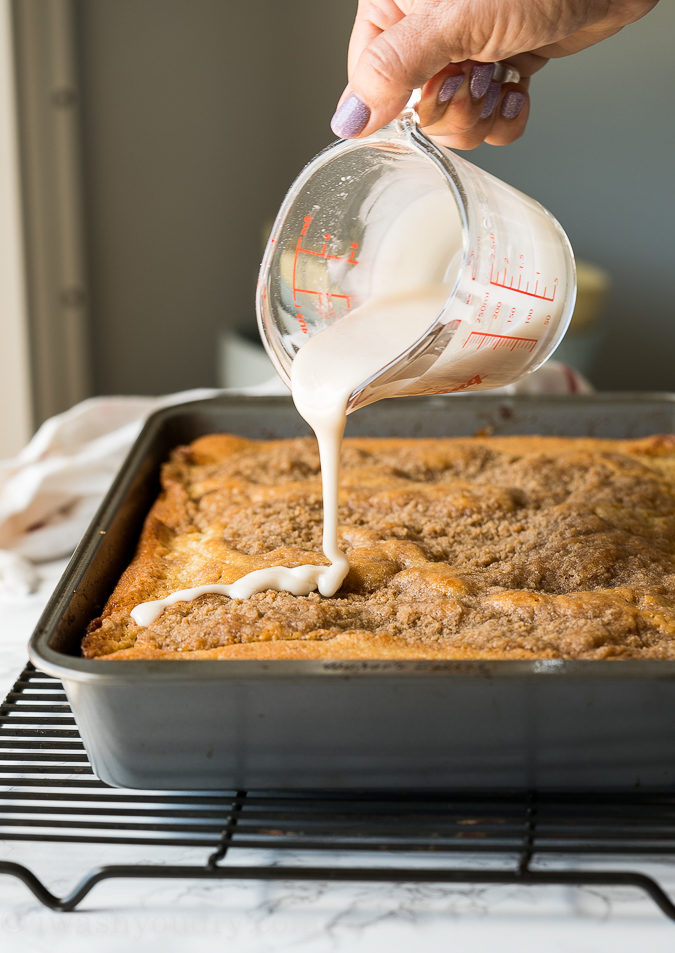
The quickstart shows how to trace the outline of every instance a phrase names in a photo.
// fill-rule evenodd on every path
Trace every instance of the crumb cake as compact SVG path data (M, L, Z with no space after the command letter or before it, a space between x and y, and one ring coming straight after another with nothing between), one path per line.
M299 596L268 590L241 601L211 594L168 607L148 628L136 625L129 613L138 604L192 586L232 582L256 568L322 563L322 503L318 452L313 438L255 442L230 435L209 435L175 451L162 470L162 492L149 513L135 555L98 618L91 622L82 646L85 657L115 659L395 659L675 658L675 436L656 436L632 441L531 436L427 439L345 439L340 482L339 534L350 564L349 574L335 597Z

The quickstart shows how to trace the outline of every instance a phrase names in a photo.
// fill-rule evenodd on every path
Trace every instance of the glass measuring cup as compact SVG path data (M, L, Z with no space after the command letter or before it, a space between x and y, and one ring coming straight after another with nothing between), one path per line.
M512 383L539 367L555 349L570 322L576 292L574 259L568 239L555 218L537 202L430 140L419 130L415 110L408 107L399 119L367 139L340 141L328 147L306 166L289 190L272 230L260 269L256 302L261 338L280 376L288 384L293 357L304 341L367 302L431 291L437 304L422 335L415 334L408 347L352 392L348 411L381 398L493 388Z

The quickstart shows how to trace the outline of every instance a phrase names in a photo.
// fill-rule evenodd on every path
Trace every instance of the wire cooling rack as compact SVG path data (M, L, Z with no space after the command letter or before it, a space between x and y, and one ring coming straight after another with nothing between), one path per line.
M111 788L94 776L61 683L27 665L0 708L0 873L18 877L44 905L54 910L72 911L100 881L123 878L292 880L606 886L628 886L644 890L667 916L675 921L675 903L659 882L639 869L644 859L675 863L675 794L614 795L515 793L264 791L166 792ZM97 862L105 855L105 845L141 845L157 862L110 864L85 870L77 886L64 896L54 895L27 865L2 859L2 842L31 841L94 845ZM161 859L166 847L196 848L200 864L167 863ZM594 869L599 858L609 869Z

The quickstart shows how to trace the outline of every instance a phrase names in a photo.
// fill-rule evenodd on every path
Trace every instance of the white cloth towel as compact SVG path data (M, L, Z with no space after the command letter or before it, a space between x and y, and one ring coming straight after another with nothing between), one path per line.
M147 417L161 407L214 396L224 392L210 389L197 389L160 397L104 397L88 399L65 412L47 420L17 457L0 463L0 597L27 596L38 584L37 563L68 556L75 548ZM251 389L250 393L280 393L281 383Z
M34 590L39 580L36 564L70 555L78 543L146 418L161 407L231 392L201 389L159 397L105 397L89 399L46 421L16 458L0 463L0 598L24 597ZM554 393L590 392L591 388L581 377L565 365L550 362L538 371L501 392ZM287 392L278 378L265 384L235 393L259 395Z

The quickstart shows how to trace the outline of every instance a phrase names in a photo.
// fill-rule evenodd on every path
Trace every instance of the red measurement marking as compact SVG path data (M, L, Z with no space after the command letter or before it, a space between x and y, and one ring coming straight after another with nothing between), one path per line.
M296 275L299 252L302 241L302 231L296 246L294 258L292 276L293 298L295 304L297 304L296 293Z
M541 293L538 288L539 282L535 281L534 289L530 290L530 281L525 282L525 286L522 288L522 278L519 274L517 284L514 284L514 279L513 275L508 281L507 269L494 275L494 265L491 265L490 277L489 282L492 286L501 287L528 296L548 301L554 301L557 289L557 280L555 281L552 294L548 294L548 289L546 286Z
M292 273L292 287L294 304L300 308L296 297L300 294L308 294L318 296L327 299L340 299L345 301L348 311L351 307L351 296L319 290L297 287L297 270L299 255L303 254L334 261L346 259L348 263L356 265L358 261L355 256L358 249L358 242L351 242L349 256L328 254L328 246L333 236L329 232L322 235L323 243L320 251L309 249L302 246L303 237L307 235L313 218L311 215L306 215L303 220L303 225L296 245ZM305 334L306 324L299 313L297 317Z
M320 251L305 248L301 247L301 239L307 233L304 225L296 249L296 253L319 257L329 260L341 260L346 256L342 255L332 255L327 252L329 243L333 236L330 234L323 234L324 241ZM358 243L352 243L350 255L348 260L355 264L359 263L353 257L355 251L358 247Z
M485 345L492 345L492 350L503 347L507 347L510 351L521 349L525 349L529 351L533 351L539 339L497 334L479 331L472 331L467 338L462 348L466 347L473 337L478 340L474 350L479 350Z
M323 296L327 298L335 298L342 299L350 303L350 296L335 293L331 293L312 289L294 288L294 292L314 295L319 296Z
M451 389L448 393L453 393L461 391L479 385L483 382L484 378L483 379L479 373L467 379L465 382L464 382Z

